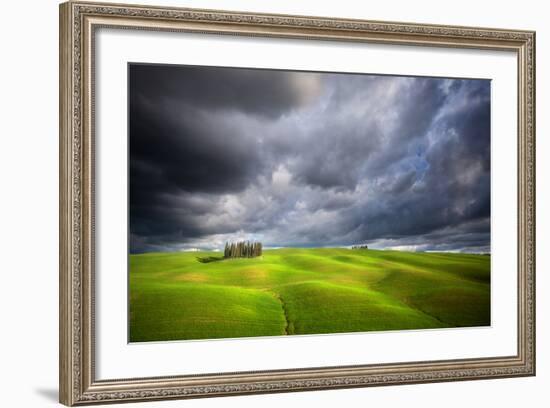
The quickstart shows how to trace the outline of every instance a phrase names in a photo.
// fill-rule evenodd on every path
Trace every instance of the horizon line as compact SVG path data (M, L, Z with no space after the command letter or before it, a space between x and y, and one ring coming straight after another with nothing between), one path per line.
M491 255L491 251L474 251L451 249L453 250L419 250L401 249L393 247L379 248L373 247L352 249L352 247L357 245L351 245L347 246L282 246L264 247L263 251L269 251L285 249L346 249L356 251L389 251L413 253L452 253L459 254L482 255ZM223 252L223 249L213 249L189 248L188 249L166 250L158 250L134 252L130 251L127 253L130 255L136 255L156 253L165 253L208 252Z

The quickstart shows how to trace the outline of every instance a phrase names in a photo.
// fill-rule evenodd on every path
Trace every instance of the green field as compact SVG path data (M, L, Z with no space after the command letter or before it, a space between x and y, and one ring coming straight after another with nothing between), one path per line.
M150 253L130 256L129 294L130 298L130 342L329 333L480 326L490 325L490 255L478 255L342 249L337 247L311 249L288 249L266 250L260 258L223 260L219 252Z

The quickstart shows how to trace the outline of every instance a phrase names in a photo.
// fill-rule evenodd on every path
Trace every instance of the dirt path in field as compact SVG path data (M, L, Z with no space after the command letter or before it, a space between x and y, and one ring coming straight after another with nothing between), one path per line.
M284 330L284 334L286 335L293 334L293 330L290 329L290 322L286 305L280 294L279 294L275 292L268 292L271 293L281 304L281 305L286 324L285 325Z

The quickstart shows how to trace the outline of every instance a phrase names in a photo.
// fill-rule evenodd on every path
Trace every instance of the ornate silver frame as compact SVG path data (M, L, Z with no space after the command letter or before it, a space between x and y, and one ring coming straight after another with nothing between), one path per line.
M280 15L254 14L222 11L76 2L60 4L60 402L68 405L294 391L460 380L528 376L535 375L535 32L494 29ZM516 355L487 358L301 369L184 376L102 380L95 379L94 326L94 181L93 63L94 33L97 27L107 27L256 36L372 42L405 45L421 45L514 51L517 55L518 71L518 299L518 347Z

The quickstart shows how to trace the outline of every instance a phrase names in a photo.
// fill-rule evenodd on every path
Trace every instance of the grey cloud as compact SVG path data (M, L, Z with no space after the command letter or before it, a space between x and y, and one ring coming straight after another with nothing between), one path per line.
M483 80L453 80L449 79L310 73L241 69L135 65L130 67L130 211L131 252L192 248L217 248L226 240L240 238L261 239L266 246L342 246L365 242L388 247L407 246L422 250L447 250L486 251L490 244L490 83Z
M257 114L272 118L276 118L289 111L309 102L319 91L320 83L317 76L283 71L248 69L222 69L215 67L142 64L130 64L130 77L131 97L145 97L170 103L179 103L185 101L199 107L204 107L210 110L236 110L251 114Z

